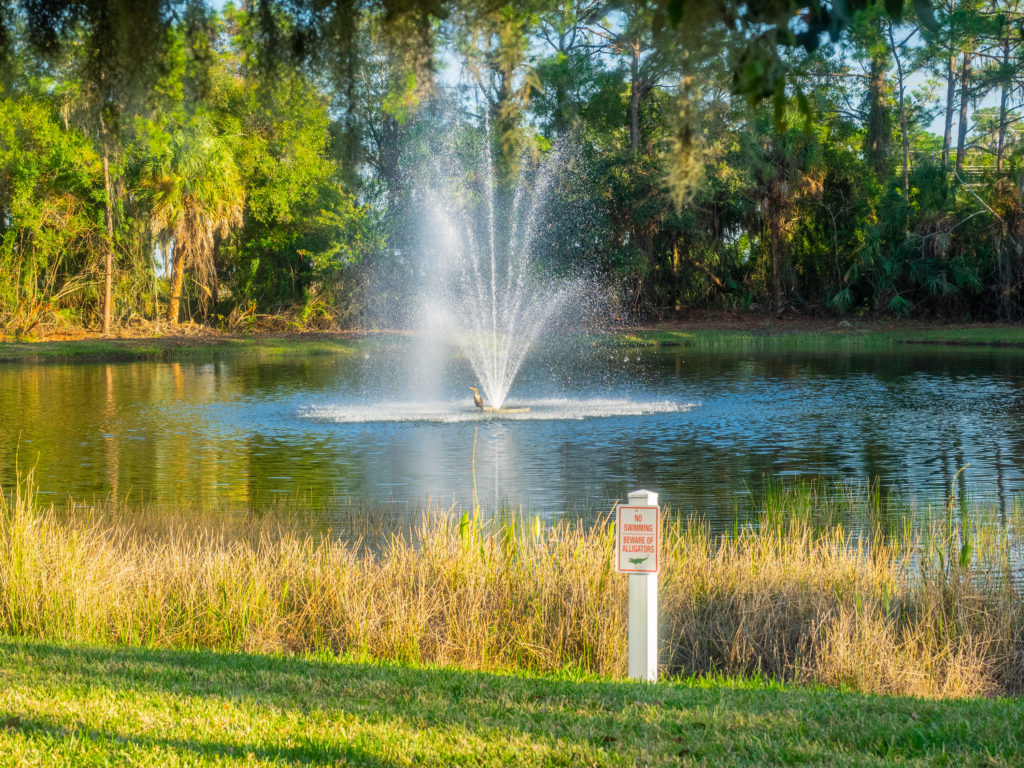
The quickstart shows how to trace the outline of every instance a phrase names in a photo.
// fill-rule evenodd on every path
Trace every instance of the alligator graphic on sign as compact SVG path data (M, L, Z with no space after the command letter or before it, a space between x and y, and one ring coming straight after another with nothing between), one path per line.
M638 565L649 559L649 555L641 558L627 558L630 563L634 565Z

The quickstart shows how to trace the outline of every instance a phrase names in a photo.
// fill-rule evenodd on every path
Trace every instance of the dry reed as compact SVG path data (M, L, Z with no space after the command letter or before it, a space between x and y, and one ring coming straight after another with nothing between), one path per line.
M0 495L0 632L48 639L153 646L283 652L329 651L377 658L484 669L549 671L571 667L616 677L624 674L626 579L613 572L611 525L545 525L538 519L487 525L452 510L428 514L412 535L395 535L374 551L328 537L297 536L268 529L241 539L213 531L178 528L146 532L104 516L78 521L37 505L27 481L8 500ZM1012 550L1020 525L940 520L902 536L850 536L835 519L842 505L806 489L776 490L759 525L716 536L702 523L668 521L660 593L664 674L758 674L878 692L939 696L1017 694L1024 690L1024 619Z

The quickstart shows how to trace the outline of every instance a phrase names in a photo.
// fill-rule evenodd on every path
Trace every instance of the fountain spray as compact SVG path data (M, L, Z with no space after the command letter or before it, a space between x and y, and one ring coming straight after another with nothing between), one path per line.
M425 310L428 323L454 342L469 362L489 408L501 409L524 359L547 324L577 290L576 283L545 274L533 257L535 227L547 198L554 170L558 165L560 152L552 152L531 183L520 173L508 206L500 205L490 142L485 139L478 170L476 189L460 184L467 176L450 156L446 156L447 175L438 167L427 193L430 220L428 231L431 259L431 283L426 290Z

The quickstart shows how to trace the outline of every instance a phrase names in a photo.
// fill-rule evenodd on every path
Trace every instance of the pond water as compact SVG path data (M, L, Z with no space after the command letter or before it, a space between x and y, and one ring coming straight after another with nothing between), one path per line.
M672 507L728 526L768 479L805 476L897 486L905 498L940 500L955 480L973 498L1005 506L1024 486L1024 355L1017 352L904 346L887 352L712 352L683 347L656 350L587 345L539 350L514 385L508 405L531 408L526 414L482 415L475 412L467 386L475 383L467 366L443 347L424 350L391 337L332 354L226 355L197 362L160 362L0 365L0 485L11 488L18 468L34 468L40 494L89 502L109 496L137 498L158 507L260 508L280 499L323 509L324 526L338 510L361 507L418 519L426 504L471 506L475 498L489 512L513 506L552 518L566 515L593 520L638 486L654 490Z

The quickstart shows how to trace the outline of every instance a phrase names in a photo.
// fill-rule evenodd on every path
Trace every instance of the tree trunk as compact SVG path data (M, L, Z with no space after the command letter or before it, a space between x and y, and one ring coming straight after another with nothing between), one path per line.
M631 66L630 111L630 142L631 148L634 152L638 151L640 143L639 114L641 85L640 87L639 68L640 46L639 39L631 44L632 54Z
M942 154L942 165L945 170L949 167L949 157L952 138L952 125L954 109L955 88L956 80L956 54L950 56L947 66L947 88L945 114L944 135Z
M904 103L904 96L901 76L900 97L901 125L902 143L902 167L903 185L906 196L909 196L909 148L908 121Z
M554 130L557 135L562 136L567 132L570 122L568 99L568 89L567 84L569 67L568 62L568 55L566 51L566 36L563 32L559 37L559 44L556 53L565 59L566 67L565 72L557 72L554 85L555 101Z
M568 131L570 121L569 116L567 89L564 76L560 75L556 75L555 88L555 105L554 128L556 135L562 136Z
M172 248L172 254L170 258L171 268L171 279L167 318L170 323L174 324L178 323L181 296L183 287L184 275L184 269L183 258L179 257L176 241Z
M152 316L155 323L159 326L159 320L160 314L159 309L158 266L156 260L156 253L152 246L152 239L149 252L151 257L151 277L152 283L151 287L152 291ZM166 244L162 239L157 239L163 258L166 259Z
M350 189L356 188L359 182L357 172L361 160L360 153L361 144L359 138L358 118L356 110L357 101L356 92L357 75L356 71L357 61L357 45L358 26L353 19L347 26L348 37L347 42L347 55L345 61L345 111L343 121L343 160L342 175L346 185Z
M905 195L909 196L909 144L907 112L905 106L905 92L904 75L897 45L890 26L889 36L893 51L894 59L897 67L899 104L902 145L902 176Z
M965 52L961 71L958 137L956 155L956 173L962 173L966 147L968 99L968 86L971 73L970 64L970 55Z
M398 210L404 195L404 187L400 165L401 157L400 134L401 128L397 120L392 115L383 115L380 133L379 160L379 166L378 171L387 191L388 206L390 210Z
M784 307L782 235L782 207L781 203L782 195L781 190L777 191L773 188L768 204L769 227L772 273L772 288L774 309L780 310Z
M1007 124L1007 105L1009 93L1010 79L1009 71L1010 63L1010 41L1008 37L1003 39L1002 52L1002 63L1003 75L1001 85L1001 90L997 145L996 168L997 173L1002 172Z
M105 124L101 118L101 133L103 153L102 161L104 176L106 237L104 244L104 289L103 312L103 335L109 335L111 330L112 306L113 245L114 236L113 231L113 205L112 192L109 169L109 141Z
M868 86L868 106L869 110L865 151L868 163L879 182L884 183L889 176L889 153L891 145L891 124L885 100L885 91L886 61L884 55L876 54L871 58Z
M497 166L501 189L507 189L519 171L520 151L520 112L514 101L514 91L511 70L500 72L496 94L496 99L492 107L493 122L499 142L499 154Z

